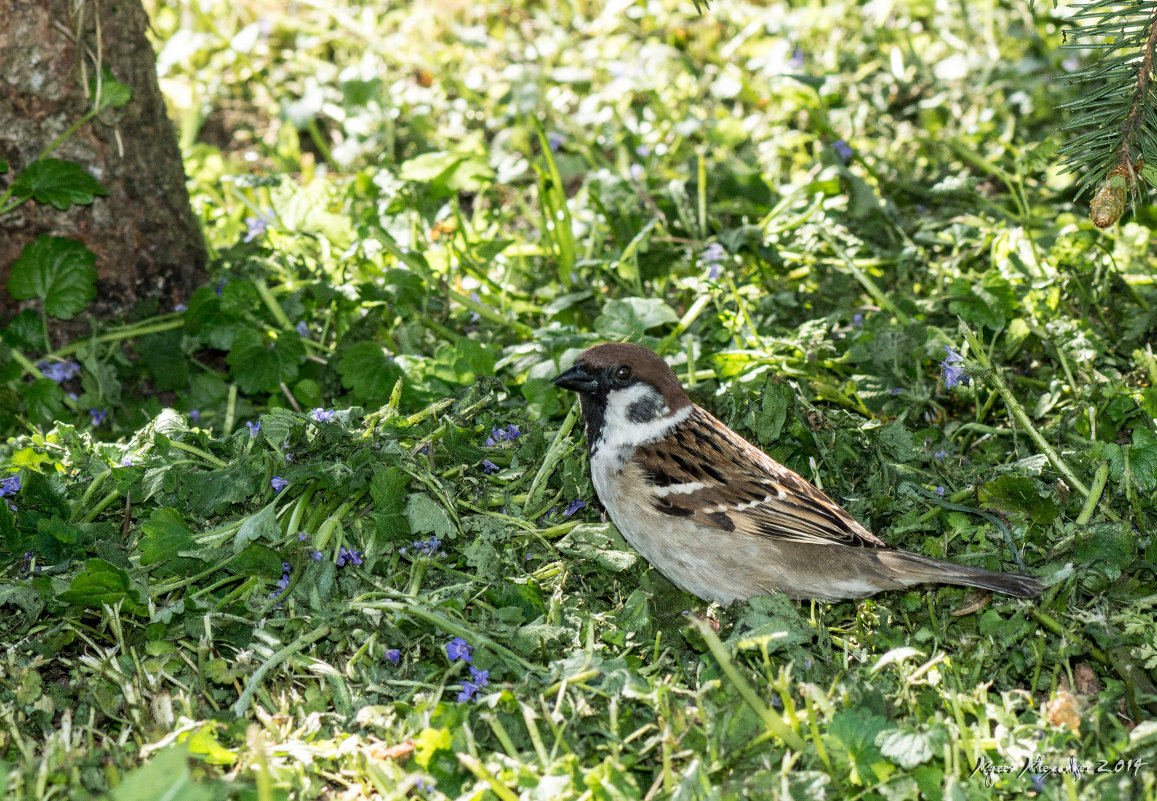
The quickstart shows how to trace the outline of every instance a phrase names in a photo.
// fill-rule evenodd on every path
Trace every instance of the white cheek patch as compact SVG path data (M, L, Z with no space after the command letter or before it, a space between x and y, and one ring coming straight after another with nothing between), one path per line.
M625 462L635 448L662 438L675 426L687 419L693 408L690 404L672 413L658 392L647 383L638 383L624 389L610 391L607 396L605 415L600 437L593 451ZM657 414L649 420L631 420L630 408L640 403L653 406Z

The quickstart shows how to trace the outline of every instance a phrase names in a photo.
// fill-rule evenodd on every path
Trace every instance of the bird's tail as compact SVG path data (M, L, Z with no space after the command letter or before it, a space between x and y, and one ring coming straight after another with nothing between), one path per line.
M952 563L901 550L896 550L880 554L881 561L902 576L906 584L929 583L943 583L974 587L1002 593L1022 598L1038 597L1043 592L1045 584L1033 577L1021 574L996 572Z

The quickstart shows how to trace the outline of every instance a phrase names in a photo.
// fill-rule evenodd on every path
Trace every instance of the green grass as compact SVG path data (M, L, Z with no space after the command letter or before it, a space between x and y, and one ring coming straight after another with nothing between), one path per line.
M179 311L155 308L47 355L38 315L22 315L4 329L6 388L26 399L3 452L21 487L0 510L3 549L0 779L11 798L162 798L764 799L1157 799L1155 567L1157 560L1157 312L1149 205L1108 233L1095 230L1054 161L1073 52L1059 50L1062 20L1049 4L716 4L700 18L690 4L417 3L397 7L213 3L151 7L163 84L180 131L195 208L212 249L212 280ZM837 604L766 599L711 609L650 571L601 517L587 471L577 407L549 382L581 347L622 337L662 350L699 403L830 494L887 541L929 555L998 570L1024 565L1051 586L1037 603L933 587ZM28 367L50 356L77 362L79 374L31 394ZM948 389L941 377L946 345L964 353L971 384ZM469 665L446 650L457 637L472 648ZM1103 773L1058 775L1072 761Z

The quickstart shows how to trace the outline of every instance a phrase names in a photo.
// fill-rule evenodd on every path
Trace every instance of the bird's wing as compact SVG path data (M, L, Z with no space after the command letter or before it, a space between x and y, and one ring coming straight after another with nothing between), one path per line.
M699 407L665 438L638 447L632 458L655 494L654 508L660 512L711 527L801 543L891 549L889 545L873 535L841 507L800 476L779 464Z

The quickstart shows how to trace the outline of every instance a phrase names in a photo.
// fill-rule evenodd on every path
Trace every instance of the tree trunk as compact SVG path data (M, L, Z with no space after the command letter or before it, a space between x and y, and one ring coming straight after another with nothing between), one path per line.
M88 87L96 70L107 69L115 80L130 87L133 98L122 108L107 108L66 140L50 157L77 162L109 191L90 205L74 205L65 211L31 199L0 218L0 287L7 283L12 265L24 247L43 233L77 239L96 254L97 295L88 312L102 318L170 311L204 280L206 253L199 225L190 207L182 161L157 83L154 54L145 36L148 19L139 0L0 0L0 157L9 163L9 174L0 177L0 190L62 133L93 107ZM0 319L9 319L22 306L6 291L0 289Z

